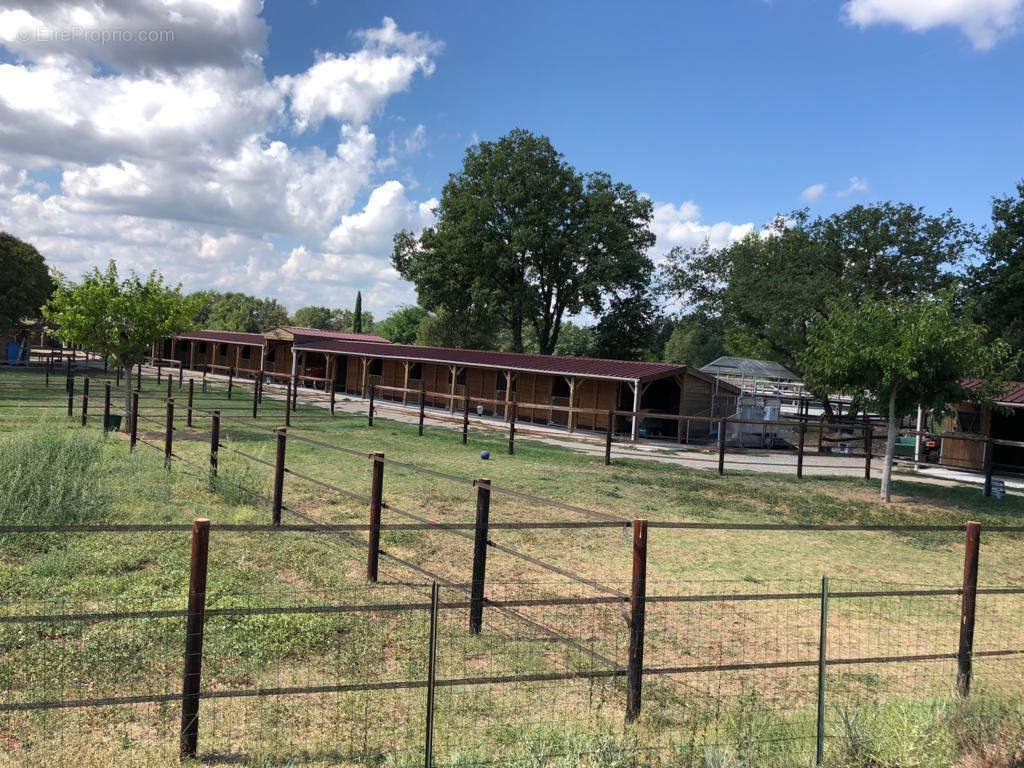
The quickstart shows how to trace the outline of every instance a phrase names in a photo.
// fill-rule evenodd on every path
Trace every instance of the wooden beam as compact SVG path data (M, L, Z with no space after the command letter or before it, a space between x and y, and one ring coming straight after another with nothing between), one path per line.
M402 399L403 405L407 405L407 392L409 381L410 365L410 361L403 361L404 373Z
M685 416L686 373L679 375L675 375L680 389L678 411L680 417ZM681 417L677 424L677 443L682 443L682 437L684 425L684 421Z
M195 341L190 339L189 344L190 348L189 353L189 366L190 370L195 370L195 364L194 360L195 356Z
M576 377L565 377L569 387L569 408L567 422L567 428L570 433L574 432L574 413L573 409L575 402Z

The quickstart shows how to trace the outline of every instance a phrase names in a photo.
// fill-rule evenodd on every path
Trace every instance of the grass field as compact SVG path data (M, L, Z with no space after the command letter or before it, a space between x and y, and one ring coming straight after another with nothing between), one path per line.
M962 524L972 518L984 524L979 583L989 587L1024 584L1023 538L986 529L1024 522L1024 499L984 500L979 490L897 481L895 505L877 503L877 483L854 479L707 472L626 459L606 468L592 457L522 438L508 457L502 435L474 430L463 447L456 432L429 424L425 435L380 413L373 428L361 417L301 405L288 433L462 477L458 483L389 463L385 466L384 501L436 522L472 522L476 500L472 479L626 518L666 521ZM438 704L436 764L594 765L805 766L813 754L814 669L652 676L645 683L645 709L639 724L623 730L621 679L443 689ZM44 393L41 374L5 371L0 376L6 522L188 522L200 515L217 522L270 523L270 510L252 494L270 495L271 470L233 453L233 448L272 462L275 448L270 428L284 424L283 402L267 396L253 423L250 392L240 388L228 402L223 384L196 396L196 408L223 410L220 483L208 479L209 418L197 415L195 430L184 429L184 389L178 396L174 452L183 458L165 470L161 452L143 444L131 455L124 435L100 436L101 385L93 379L89 428L65 416L62 379ZM835 766L937 766L1012 765L1012 742L1021 735L1020 661L983 660L968 708L950 699L955 664L864 665L831 670L828 755ZM652 529L648 552L648 595L812 591L827 572L836 588L958 587L963 567L962 533L767 532ZM204 701L201 749L203 760L260 765L414 764L422 758L422 690ZM204 658L204 687L222 688L422 678L427 618L422 611L211 619ZM181 608L188 575L187 535L157 534L4 536L0 544L0 583L6 613ZM149 618L138 622L3 624L1 688L10 702L178 691L181 659L181 622ZM365 585L365 538L306 533L213 533L208 604L215 606L424 601L424 576L382 558L380 586ZM817 657L818 606L815 600L665 604L648 611L646 665L656 667ZM177 760L177 704L165 703L0 715L1 764L163 765ZM959 600L951 596L833 602L829 654L836 657L948 652L956 648ZM462 611L442 611L439 677L596 669L593 658L549 640L514 618L488 608L484 634L468 636ZM493 530L490 539L619 590L629 591L631 542L623 530ZM625 665L626 636L621 604L525 608L528 618L579 639L582 644ZM444 531L384 532L382 549L452 581L469 581L473 543ZM488 558L488 597L593 596L594 590L494 550ZM289 439L287 467L362 495L370 494L370 460ZM295 511L329 522L367 522L367 506L287 475L284 522L302 522ZM1017 595L980 598L976 648L1024 648L1024 601ZM586 520L567 510L494 492L490 522ZM163 448L164 387L146 380L139 437Z

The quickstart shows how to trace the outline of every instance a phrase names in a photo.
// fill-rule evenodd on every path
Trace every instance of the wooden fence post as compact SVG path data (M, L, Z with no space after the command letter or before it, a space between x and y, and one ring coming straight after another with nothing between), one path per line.
M957 689L960 696L967 697L970 690L972 674L973 641L974 637L980 546L980 523L972 521L967 524L965 544L965 552L958 657Z
M823 449L824 433L825 429L825 415L826 414L822 413L819 419L818 441L817 450L818 453L821 454Z
M488 541L488 529L490 494L490 479L478 479L476 483L477 495L474 546L472 572L469 624L471 634L479 634L482 627L486 570L486 561Z
M377 582L378 577L380 530L383 487L384 453L374 451L371 455L372 467L372 473L370 503L370 527L368 535L367 578L370 582Z
M178 380L178 388L181 389L183 385L183 361L179 361Z
M825 694L827 651L828 609L829 597L829 579L828 575L823 575L821 586L819 632L818 676L817 685L817 717L816 740L816 756L815 765L820 766L824 764L825 721Z
M165 457L165 466L170 469L173 452L173 424L174 402L173 398L167 398L166 403L165 430L165 445L164 449Z
M629 634L629 647L627 667L627 689L626 722L632 722L638 717L641 709L644 644L646 585L647 533L647 520L634 519L632 524L633 536L633 548L632 579L630 595Z
M292 379L291 396L292 394L292 406L291 404L292 411L297 411L298 391L298 375L296 374Z
M65 363L65 368L66 392L71 386L72 378L73 378L71 370L71 358L66 358Z
M229 366L228 373L228 378L227 399L232 399L233 384L234 374L234 368Z
M606 432L605 449L604 464L607 466L611 465L611 454L613 438L614 416L614 411L610 410L608 413L608 423Z
M193 425L193 414L194 392L194 379L190 378L189 382L187 400L187 425L190 429Z
M211 415L210 463L211 473L211 477L216 478L218 470L218 458L220 442L220 410L214 410Z
M427 694L425 722L425 743L424 764L425 768L433 768L434 701L435 697L437 642L439 595L439 582L433 581L431 589L431 597L430 620L428 643Z
M172 378L168 375L167 382L167 392L166 396L169 400L173 397L172 388Z
M871 480L871 466L873 446L873 427L867 426L865 429L865 463L864 476L866 480Z
M121 383L122 373L123 370L121 365L118 365L115 372L116 380L116 387L120 387Z
M50 374L52 366L53 357L52 352L48 358L45 369L45 387L49 387Z
M375 384L371 383L369 389L368 425L369 427L373 427L375 395Z
M158 358L156 361L157 375L157 383L160 383L162 379L162 371L161 362Z
M720 418L718 425L719 429L718 440L718 475L724 475L724 466L726 446L727 418Z
M74 377L72 374L67 381L67 414L69 417L73 416L74 398Z
M285 470L286 444L286 428L278 428L276 436L276 450L273 493L272 524L277 527L281 524L281 514L283 502L283 486Z
M203 367L201 385L201 391L204 395L207 391L207 378L208 364L204 362Z
M83 387L81 411L81 426L87 427L89 395L89 388L90 380L88 376L83 377Z
M993 461L993 451L994 447L991 438L986 438L984 449L984 462L983 460L984 474L983 497L991 497L992 493Z
M508 455L514 455L514 448L516 424L518 413L518 405L514 400L510 405L509 433L508 442Z
M137 364L136 373L136 389L141 392L142 384L142 374L141 369L142 365L141 362Z
M335 415L336 401L336 388L335 383L333 380L330 384L330 411L331 415Z
M194 519L192 533L190 574L185 632L180 749L181 759L196 758L198 744L200 689L205 603L205 593L207 581L209 538L209 519Z
M258 381L254 379L253 386L252 415L253 420L258 418L259 387Z
M464 402L461 443L465 446L468 442L469 414L469 408L470 400L468 396L463 397Z
M136 390L131 392L131 411L129 419L130 437L130 448L134 448L137 443L138 417L139 392Z
M805 448L806 426L806 420L801 420L799 431L798 451L797 462L797 477L802 479L803 475L804 453Z
M111 389L110 382L106 381L104 384L104 396L103 419L103 431L105 435L109 430L111 395Z
M425 413L425 384L421 381L419 396L418 432L418 436L423 436Z

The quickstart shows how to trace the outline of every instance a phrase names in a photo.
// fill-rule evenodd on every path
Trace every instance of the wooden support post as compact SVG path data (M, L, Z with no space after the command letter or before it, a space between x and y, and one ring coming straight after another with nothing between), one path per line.
M194 519L192 533L190 574L185 632L180 751L182 760L196 758L198 745L200 690L205 604L205 595L207 580L209 537L209 519Z
M72 374L67 381L67 413L68 417L73 416L74 400L74 377Z
M469 406L470 402L469 397L463 397L464 402L462 426L462 432L461 441L464 446L468 443L469 413Z
M488 529L490 494L490 479L478 479L476 482L477 494L470 608L469 621L470 633L479 634L482 627L486 571L486 561L488 541Z
M425 768L433 768L433 745L435 688L436 684L436 665L439 595L439 584L434 580L431 589L430 623L428 641L427 688L427 694L425 724L425 741L424 764Z
M829 577L825 574L822 578L821 589L819 631L818 678L817 683L817 718L816 741L816 766L824 765L825 719L825 697L827 650L828 609L829 599Z
M614 411L610 410L608 413L608 421L606 433L604 465L608 466L611 465L611 454L613 438L614 418Z
M992 493L993 461L993 446L991 438L987 438L984 445L984 457L983 462L984 474L983 497L991 497Z
M136 390L131 393L131 410L129 419L130 437L130 448L133 449L137 443L138 419L138 410L139 392Z
M407 396L409 379L410 363L404 360L403 364L404 372L402 402L403 406L407 404Z
M281 523L281 515L283 503L283 488L285 469L286 445L286 428L278 428L276 434L276 450L273 493L272 524L278 527Z
M195 341L190 339L189 344L189 364L190 370L195 370L194 354L195 350Z
M369 386L369 396L368 419L368 427L373 427L375 395L375 384L371 383Z
M424 428L425 408L425 385L423 381L421 381L419 396L418 432L418 436L422 436Z
M724 466L726 447L727 418L720 418L718 424L719 429L718 440L718 475L724 475Z
M286 399L285 404L286 408L285 413L286 426L290 426L292 394L292 381L288 380L286 387Z
M798 453L797 460L797 477L802 479L803 475L804 454L806 431L806 422L802 420L799 429Z
M104 382L104 399L103 422L103 431L105 435L109 431L111 396L111 386L109 381Z
M193 414L194 392L194 379L190 378L189 382L187 400L187 425L190 429L193 425Z
M634 519L632 527L633 533L633 562L630 598L629 633L629 647L627 665L627 689L626 722L632 722L638 717L641 709L645 619L647 542L647 520Z
M509 433L508 442L508 454L513 456L514 452L515 433L518 405L514 400L510 405Z
M873 446L873 429L870 425L865 428L865 459L864 476L866 480L870 480L871 476L871 466Z
M166 401L165 430L165 443L164 450L165 466L170 469L173 453L173 424L174 400L169 397Z
M967 525L965 544L965 552L958 655L957 690L961 697L968 697L971 685L972 673L973 645L977 595L981 524L972 520Z
M81 411L81 424L83 427L87 427L89 394L89 386L90 380L88 376L83 377L83 387Z
M216 478L218 470L218 461L220 442L220 410L214 410L211 415L210 463L211 477Z
M372 471L370 505L370 526L368 540L367 578L371 582L377 582L378 578L380 531L383 485L384 461L384 454L380 452L371 453Z

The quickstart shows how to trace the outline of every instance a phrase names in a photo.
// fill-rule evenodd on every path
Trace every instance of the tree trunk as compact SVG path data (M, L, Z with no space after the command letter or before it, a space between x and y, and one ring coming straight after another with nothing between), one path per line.
M891 500L892 468L896 442L899 426L899 422L896 412L896 392L895 388L890 392L888 415L888 427L883 471L880 494L882 499L888 504Z

